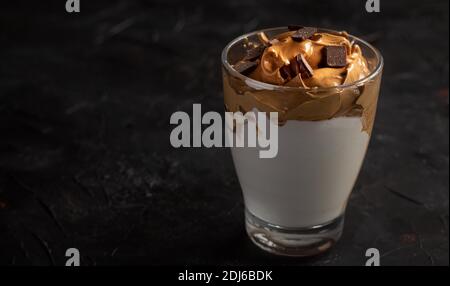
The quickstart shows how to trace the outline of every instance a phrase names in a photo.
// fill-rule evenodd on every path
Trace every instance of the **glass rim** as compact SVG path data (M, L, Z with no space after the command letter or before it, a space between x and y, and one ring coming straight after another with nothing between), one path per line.
M382 70L384 64L384 60L378 49L366 41L358 37L349 34L350 37L358 42L363 44L375 54L377 59L377 63L374 69L370 73L370 74L359 80L348 84L329 87L311 87L313 88L283 86L262 82L251 78L240 73L232 67L227 58L228 53L231 47L232 47L237 43L242 40L258 33L283 29L287 30L287 27L276 27L272 28L262 29L247 33L237 37L228 43L222 51L221 56L222 65L234 76L243 80L250 85L263 89L276 90L276 89L290 91L300 90L305 91L324 91L336 89L356 88L363 85L378 75ZM319 31L334 33L339 32L339 31L323 28L318 28Z

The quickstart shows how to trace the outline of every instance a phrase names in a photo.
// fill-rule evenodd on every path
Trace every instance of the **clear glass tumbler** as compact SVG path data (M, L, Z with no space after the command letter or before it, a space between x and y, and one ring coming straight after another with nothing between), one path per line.
M278 132L278 155L274 158L259 158L258 148L250 147L236 147L231 149L234 164L243 194L246 211L245 215L247 232L252 241L261 248L272 253L291 256L311 256L325 251L335 244L342 234L346 206L364 159L373 126L384 60L378 50L368 43L356 37L349 35L349 40L358 44L368 62L370 73L367 77L353 83L336 87L307 89L299 87L278 86L256 81L237 72L231 66L244 57L248 42L258 42L258 33L263 32L270 38L287 31L286 27L261 30L243 35L230 42L222 51L222 62L225 108L229 111L241 111L240 101L248 103L250 96L254 103L253 111L271 112L276 111L282 115L292 111L285 107L287 102L290 106L305 95L323 98L325 100L352 100L357 107L353 114L335 115L325 120L316 120L312 117L280 122ZM320 28L319 32L335 32ZM317 113L323 112L318 108Z

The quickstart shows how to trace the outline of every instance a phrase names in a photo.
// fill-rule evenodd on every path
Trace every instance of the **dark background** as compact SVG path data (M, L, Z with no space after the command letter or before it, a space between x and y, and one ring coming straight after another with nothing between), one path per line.
M448 225L449 166L448 51L448 1L381 1L381 13L367 14L364 1L240 1L93 1L81 0L81 14L65 13L65 1L22 1L1 1L0 12L0 264L32 265L64 265L66 248L75 247L81 251L83 265L120 264L317 265L364 265L366 249L374 246L381 251L381 265L449 265ZM275 257L260 251L247 239L244 228L242 198L229 151L225 149L175 149L170 146L170 115L177 110L191 111L193 103L202 103L203 110L223 111L220 65L220 52L229 41L247 31L292 23L346 30L367 39L380 49L386 61L376 123L367 157L349 203L344 235L335 248L320 257L305 259Z

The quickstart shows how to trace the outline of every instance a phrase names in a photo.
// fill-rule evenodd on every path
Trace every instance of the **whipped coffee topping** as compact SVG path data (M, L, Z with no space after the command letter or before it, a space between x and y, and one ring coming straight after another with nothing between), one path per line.
M369 73L368 66L359 46L349 41L347 33L343 32L339 32L335 34L315 32L309 38L299 41L291 37L296 31L290 31L277 36L270 46L265 48L256 69L248 76L256 80L277 85L282 85L308 87L333 87L345 84L349 84L366 77ZM286 66L290 66L297 55L303 55L313 72L311 76L305 76L300 73L292 75L283 75L282 69ZM342 47L344 52L343 57L344 63L341 67L331 66L327 66L326 55L325 49L329 47ZM268 38L262 32L260 38Z
M236 70L254 80L278 86L295 87L291 89L255 89L244 80L232 76L224 72L225 107L231 111L249 111L255 108L261 111L269 112L274 111L279 112L280 125L287 120L324 120L342 116L358 116L362 118L363 129L370 134L374 119L380 81L379 76L359 86L342 87L356 82L370 75L369 65L359 46L350 40L347 32L319 32L314 28L307 28L298 27L270 38L262 32L258 36L260 43L247 43L247 56L233 65Z

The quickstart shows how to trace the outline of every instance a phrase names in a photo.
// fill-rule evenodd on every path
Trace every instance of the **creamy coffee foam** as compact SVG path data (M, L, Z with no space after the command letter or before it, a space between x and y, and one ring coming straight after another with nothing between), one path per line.
M306 120L311 121L328 119L341 116L356 116L361 117L364 131L371 133L379 90L379 76L359 86L346 86L365 78L371 73L367 61L358 45L350 41L347 32L337 32L333 33L317 32L312 33L306 38L301 40L294 38L296 31L288 31L270 39L264 34L260 35L261 43L247 45L253 49L259 48L262 52L259 58L252 57L253 70L242 72L251 79L277 86L272 89L264 88L256 88L246 80L233 76L224 69L224 88L226 108L230 111L249 111L255 108L261 111L269 112L274 111L279 112L280 125L287 120ZM331 65L326 53L330 47L343 47L343 65L336 67ZM292 73L292 64L299 65L309 65L309 73ZM307 62L299 62L300 57Z

